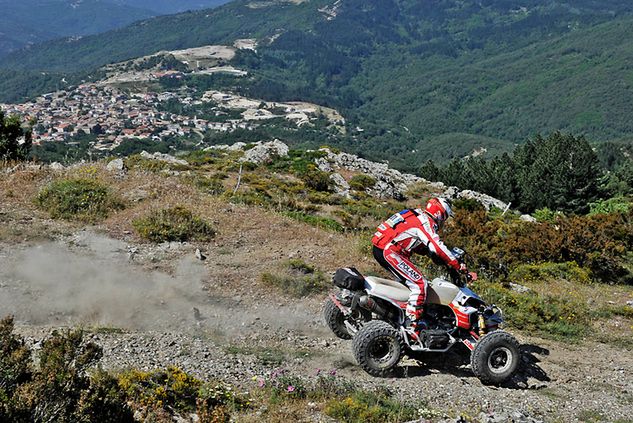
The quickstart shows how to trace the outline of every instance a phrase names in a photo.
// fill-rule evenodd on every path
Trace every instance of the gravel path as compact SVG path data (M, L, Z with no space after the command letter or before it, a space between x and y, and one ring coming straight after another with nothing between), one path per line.
M16 313L19 332L35 345L55 327L85 324L90 338L104 348L103 366L110 369L138 368L146 370L176 365L204 379L217 378L255 390L253 376L262 377L281 367L296 375L312 377L318 369L336 369L338 378L347 379L366 387L387 386L399 396L454 416L460 415L490 422L519 421L632 421L633 399L633 356L630 351L588 341L580 345L570 345L516 334L522 344L523 360L519 374L504 387L485 387L473 375L458 354L431 357L422 365L410 360L403 360L394 378L373 379L357 367L351 354L349 341L338 340L324 328L320 314L320 299L296 302L264 292L240 293L239 298L233 297L229 286L206 280L205 265L195 259L193 246L167 245L156 247L133 246L88 232L83 232L61 242L14 248L0 245L0 303L5 314ZM134 282L135 290L121 289L123 281ZM54 272L57 276L54 285L50 280ZM87 290L96 284L100 290ZM111 307L118 313L105 313Z

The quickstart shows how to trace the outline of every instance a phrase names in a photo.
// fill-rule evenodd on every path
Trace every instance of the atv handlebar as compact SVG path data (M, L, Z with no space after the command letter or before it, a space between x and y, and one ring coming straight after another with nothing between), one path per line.
M454 269L449 269L449 273L451 278L456 285L461 286L465 286L469 284L469 283L478 279L477 272L461 271ZM459 263L463 265L465 260L466 252L462 249L455 247L450 250Z

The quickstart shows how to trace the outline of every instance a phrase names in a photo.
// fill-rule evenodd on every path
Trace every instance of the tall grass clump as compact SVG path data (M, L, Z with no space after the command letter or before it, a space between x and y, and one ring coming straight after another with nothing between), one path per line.
M63 179L52 182L40 191L35 201L39 208L46 211L55 219L78 220L86 222L94 222L105 219L111 211L122 209L124 205L117 197L113 195L109 188L95 180L87 179Z
M209 241L215 236L216 232L214 228L206 221L196 216L189 210L180 206L172 208L157 210L145 217L136 219L131 223L139 235L143 238L153 242L160 242L177 241L181 242L190 241Z

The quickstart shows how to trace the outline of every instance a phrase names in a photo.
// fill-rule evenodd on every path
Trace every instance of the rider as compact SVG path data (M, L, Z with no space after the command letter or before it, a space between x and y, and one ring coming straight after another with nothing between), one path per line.
M394 274L399 281L405 284L411 291L406 311L412 329L418 332L426 327L422 319L425 300L427 283L423 275L410 260L411 253L426 254L435 259L439 258L442 262L455 271L467 273L467 269L464 263L460 264L456 258L440 239L437 231L449 217L453 215L449 201L442 198L431 198L424 209L405 210L392 216L378 227L372 239L374 257L382 267Z

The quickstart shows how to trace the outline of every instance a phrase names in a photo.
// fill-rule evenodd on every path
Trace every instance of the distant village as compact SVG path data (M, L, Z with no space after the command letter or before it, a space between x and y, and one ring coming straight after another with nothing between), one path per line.
M194 99L186 91L155 93L127 93L111 85L90 83L81 85L72 90L50 93L23 104L0 104L0 108L8 115L19 115L24 121L32 124L34 145L49 142L67 141L82 135L93 135L97 138L93 148L101 150L111 150L127 139L150 139L158 141L167 137L197 135L202 139L206 131L233 131L237 129L252 130L266 120L281 117L289 120L300 126L323 115L324 108L306 103L267 103L217 91L209 91L200 99ZM161 104L170 100L176 100L185 106L207 103L218 105L212 109L219 118L212 121L161 111ZM335 111L327 109L328 118L334 117L333 123L344 122ZM227 109L240 110L239 118L228 118Z

